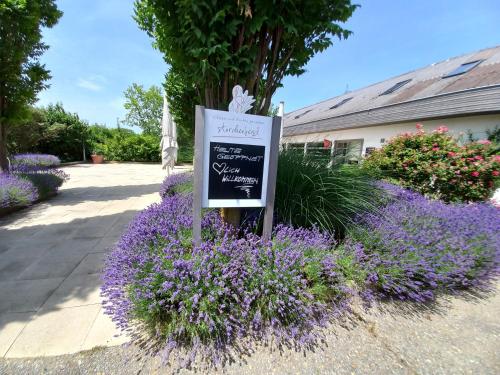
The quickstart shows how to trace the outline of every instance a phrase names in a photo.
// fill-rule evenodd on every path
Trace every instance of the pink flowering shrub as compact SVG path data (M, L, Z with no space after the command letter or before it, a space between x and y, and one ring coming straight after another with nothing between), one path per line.
M454 138L448 134L448 128L442 126L430 133L426 133L421 124L417 124L417 131L413 133L407 133L396 136L380 149L372 153L364 162L365 169L379 173L384 177L388 177L403 186L411 188L428 196L446 201L458 201L469 202L486 200L491 196L499 180L500 170L500 156L495 154L495 149L489 140L481 140L460 146Z

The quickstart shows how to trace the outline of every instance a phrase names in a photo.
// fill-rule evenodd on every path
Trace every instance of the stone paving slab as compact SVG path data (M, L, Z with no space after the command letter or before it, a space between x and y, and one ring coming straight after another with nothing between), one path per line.
M26 324L25 321L31 317L32 313L30 311L25 313L5 313L0 315L0 326L2 327L0 335L0 357L4 356L10 348L12 344L21 332Z
M99 293L101 282L100 275L106 254L115 244L134 215L149 205L160 200L158 192L165 175L159 164L107 164L101 165L81 164L63 168L71 177L57 196L50 200L0 219L0 356L17 357L72 353L95 346L117 345L126 341L125 337L114 337L119 333L110 319L103 315Z
M62 352L69 353L74 353L80 350L85 339L94 322L101 307L100 304L89 305L57 309L41 309L29 322L23 329L21 333L16 339L5 356L13 358L53 355L61 354Z
M49 297L58 287L65 278L48 278L50 279L32 280L17 280L0 282L0 313L9 312L36 312Z

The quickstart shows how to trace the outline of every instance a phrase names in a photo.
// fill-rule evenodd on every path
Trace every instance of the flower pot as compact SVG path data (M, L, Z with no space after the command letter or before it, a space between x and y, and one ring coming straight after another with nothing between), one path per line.
M92 154L94 155L91 155L92 162L95 164L100 164L104 162L104 156L102 155L96 154Z

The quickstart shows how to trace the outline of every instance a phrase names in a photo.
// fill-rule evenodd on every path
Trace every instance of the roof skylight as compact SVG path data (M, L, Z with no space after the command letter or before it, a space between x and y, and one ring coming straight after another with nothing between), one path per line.
M350 100L354 98L352 97L348 97L350 98L346 98L336 104L329 108L331 109L335 109L350 101Z
M401 81L397 83L385 91L380 94L380 96L390 94L396 91L403 86L407 84L412 80L410 79L402 81Z
M294 118L297 119L312 111L310 108L309 110L307 110L304 112L300 114L295 116Z
M463 74L469 71L481 63L484 60L475 60L477 61L473 61L465 63L461 65L449 73L443 76L442 78L446 78L454 76Z

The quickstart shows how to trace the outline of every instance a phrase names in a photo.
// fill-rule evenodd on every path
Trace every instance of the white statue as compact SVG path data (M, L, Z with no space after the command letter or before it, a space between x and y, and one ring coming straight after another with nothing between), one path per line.
M235 85L232 90L232 94L233 98L229 105L229 112L244 113L251 109L255 100L252 95L248 95L248 90L243 91L243 88L239 85Z

